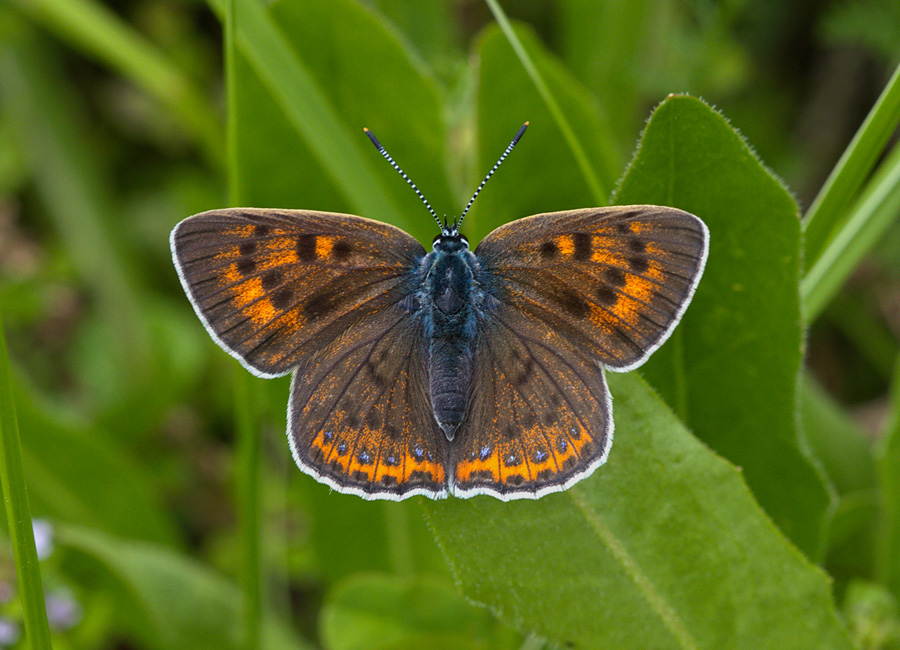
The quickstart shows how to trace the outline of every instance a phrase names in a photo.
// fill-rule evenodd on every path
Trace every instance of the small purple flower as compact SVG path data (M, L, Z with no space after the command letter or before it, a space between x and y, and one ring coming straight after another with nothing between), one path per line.
M21 633L19 626L16 622L6 618L0 618L0 646L5 647L13 645L18 641Z
M41 560L46 559L52 552L54 547L53 542L53 527L47 520L41 519L32 519L33 532L38 559Z
M51 627L56 630L64 631L73 627L81 620L83 613L81 606L69 591L64 589L48 594L45 601L48 621Z

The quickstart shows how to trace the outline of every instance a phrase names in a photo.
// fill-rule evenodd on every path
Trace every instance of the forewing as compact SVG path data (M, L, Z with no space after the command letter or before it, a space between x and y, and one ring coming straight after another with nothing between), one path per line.
M454 440L452 492L461 498L486 493L504 500L519 498L537 498L547 493L562 490L588 475L606 460L612 442L613 430L610 398L601 367L559 334L549 329L539 338L520 334L513 308L499 307L482 319L478 335L475 373L467 413Z
M704 268L708 249L708 230L700 219L675 208L639 205L588 209L537 215L507 224L490 233L475 250L484 272L484 287L499 303L518 334L539 340L549 329L563 334L564 338L612 370L624 371L636 368L668 337L688 305Z
M425 347L421 324L400 305L384 306L298 367L293 380L288 411L289 437L294 458L302 470L340 491L372 499L380 498L398 500L419 493L436 499L447 495L446 478L447 441L435 422L432 412L424 354Z
M215 340L254 374L266 377L283 375L299 364L311 351L326 345L380 307L400 302L412 289L414 266L425 252L420 243L402 231L387 224L348 215L320 212L239 208L206 212L182 220L173 230L170 239L173 258L182 283L199 317Z

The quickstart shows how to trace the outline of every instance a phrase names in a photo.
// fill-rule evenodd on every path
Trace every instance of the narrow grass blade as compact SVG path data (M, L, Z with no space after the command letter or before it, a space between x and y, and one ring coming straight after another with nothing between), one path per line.
M34 538L21 451L20 439L11 384L11 372L6 345L2 318L0 313L0 478L21 598L29 647L33 650L49 650L51 646L42 584Z
M485 0L500 27L512 46L526 71L541 95L563 134L567 144L576 160L596 205L607 205L610 189L603 187L598 175L594 169L572 127L543 78L540 74L512 27L502 8L497 0Z
M900 147L896 147L882 164L849 214L847 221L818 257L801 282L801 292L807 322L812 322L838 291L862 258L873 246L900 214Z
M812 268L826 251L827 244L850 219L846 211L887 145L900 120L900 66L899 64L882 93L808 210L804 219L806 264L808 269Z

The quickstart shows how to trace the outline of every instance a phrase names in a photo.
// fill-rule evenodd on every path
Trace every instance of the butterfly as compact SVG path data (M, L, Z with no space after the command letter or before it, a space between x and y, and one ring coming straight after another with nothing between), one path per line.
M490 495L500 499L535 498L570 487L606 461L613 439L612 407L603 369L620 372L636 369L667 339L687 308L704 269L708 248L708 229L698 217L671 207L640 205L582 209L536 215L501 225L471 250L459 227L476 196L523 135L527 122L491 169L458 219L441 221L418 189L367 129L370 140L424 202L441 229L428 253L415 238L390 225L352 215L313 211L242 208L209 211L189 217L175 227L169 239L178 276L196 312L213 339L253 374L268 378L292 373L286 432L299 469L336 490L370 499Z

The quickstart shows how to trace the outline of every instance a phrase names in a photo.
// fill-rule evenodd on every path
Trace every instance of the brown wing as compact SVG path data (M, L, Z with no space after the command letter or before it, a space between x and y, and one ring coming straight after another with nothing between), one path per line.
M320 212L240 208L211 211L192 216L175 226L170 238L174 261L183 285L197 313L214 339L256 376L270 377L286 374L314 350L329 344L346 330L382 306L399 302L411 291L415 261L426 253L420 244L405 232L386 224L354 216Z
M543 214L512 222L491 232L475 250L486 276L486 289L503 305L512 327L521 337L539 340L551 329L613 371L626 371L638 367L668 337L688 305L704 268L708 247L708 231L700 219L678 209L655 206L622 206Z
M540 338L520 334L515 307L500 305L482 319L476 350L474 379L467 412L454 440L451 491L459 497L488 494L504 500L519 498L537 498L547 493L562 490L588 475L606 460L612 442L613 426L610 397L601 367L557 332L548 328Z
M433 418L424 354L425 347L421 324L400 306L389 305L380 308L298 367L293 380L288 411L289 437L294 458L302 470L340 491L372 499L380 498L398 500L417 494L438 498L447 496L446 475L447 441Z

